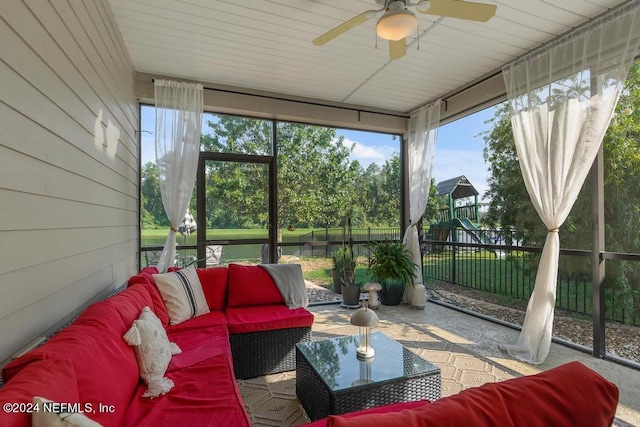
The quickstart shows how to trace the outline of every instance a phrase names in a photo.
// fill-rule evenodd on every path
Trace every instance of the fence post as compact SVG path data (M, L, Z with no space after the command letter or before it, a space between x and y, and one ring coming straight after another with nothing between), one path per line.
M452 245L452 254L451 275L451 282L453 283L457 283L456 278L456 259L457 249L458 249L456 245ZM457 229L454 227L452 230L451 237L452 243L456 243L458 239L457 238Z
M325 227L325 242L327 242L327 244L325 247L325 258L329 258L329 247L328 243L329 239L329 234L328 227Z

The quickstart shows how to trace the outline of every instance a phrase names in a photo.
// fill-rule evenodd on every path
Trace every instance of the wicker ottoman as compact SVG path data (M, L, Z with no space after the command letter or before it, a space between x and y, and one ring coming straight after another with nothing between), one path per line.
M377 331L372 336L372 345L375 350L375 356L370 360L361 360L356 357L357 336L342 337L320 341L314 341L296 344L296 394L311 421L326 417L331 414L340 414L393 403L423 400L435 400L441 398L441 380L440 369L416 355L396 341Z
M287 371L295 370L295 345L302 341L307 341L311 339L311 327L294 328L235 334L230 334L230 340L234 369L234 374L237 379L245 379Z

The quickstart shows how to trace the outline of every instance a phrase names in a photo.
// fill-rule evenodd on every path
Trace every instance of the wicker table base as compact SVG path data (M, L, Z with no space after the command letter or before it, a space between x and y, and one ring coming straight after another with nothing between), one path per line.
M301 403L311 420L316 420L332 414L340 414L387 404L420 400L435 400L441 398L441 380L440 369L416 355L395 341L378 332L372 335L373 348L377 351L374 360L360 361L356 358L355 351L358 337L342 337L329 340L296 344L296 393Z

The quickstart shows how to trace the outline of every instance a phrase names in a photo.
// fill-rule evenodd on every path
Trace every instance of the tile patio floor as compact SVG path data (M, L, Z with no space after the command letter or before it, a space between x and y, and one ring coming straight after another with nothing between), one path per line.
M462 389L492 381L498 381L518 375L527 375L550 369L570 361L579 361L617 385L621 394L616 416L622 423L618 425L640 426L640 372L611 362L594 358L588 355L553 342L549 355L543 364L535 366L516 361L498 348L500 343L516 343L519 331L436 304L428 302L424 310L416 310L404 305L389 307L381 305L377 313L381 321L379 330L398 340L426 359L441 367L443 383L442 396L458 393ZM295 398L295 372L290 372L240 382L240 389L255 426L291 426L303 424L306 418ZM349 324L350 310L333 304L309 307L316 317L313 327L314 340L334 335L356 334L357 330Z

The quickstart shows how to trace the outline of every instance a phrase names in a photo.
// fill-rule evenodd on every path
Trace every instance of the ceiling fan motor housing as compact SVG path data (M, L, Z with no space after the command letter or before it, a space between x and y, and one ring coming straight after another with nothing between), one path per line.
M377 4L384 7L387 11L391 9L395 9L403 7L406 7L406 0L376 0Z

